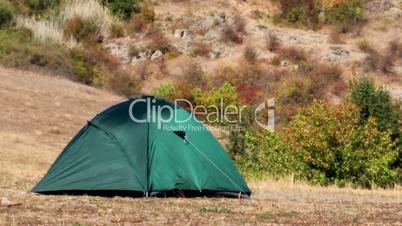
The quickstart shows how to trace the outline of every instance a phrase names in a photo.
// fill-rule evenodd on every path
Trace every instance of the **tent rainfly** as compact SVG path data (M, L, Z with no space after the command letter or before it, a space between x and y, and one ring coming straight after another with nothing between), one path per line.
M189 112L166 101L149 96L145 96L135 99L130 99L115 105L98 114L84 126L65 148L58 157L42 180L33 188L33 192L45 194L67 194L78 195L82 194L108 196L155 196L159 197L174 196L220 196L249 198L251 192L229 156L206 128Z

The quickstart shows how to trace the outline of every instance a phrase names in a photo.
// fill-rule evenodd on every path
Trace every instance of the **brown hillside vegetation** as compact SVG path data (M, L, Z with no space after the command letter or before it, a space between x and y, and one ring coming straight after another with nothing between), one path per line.
M400 187L387 190L365 190L345 188L309 186L284 180L278 181L248 182L254 193L252 200L226 199L222 198L168 199L152 198L148 199L115 197L111 198L80 196L47 196L37 195L29 192L46 171L65 145L87 120L104 108L123 98L107 92L69 81L63 78L12 69L0 68L0 221L0 225L108 225L112 224L121 225L126 224L166 225L201 224L209 225L262 224L324 225L335 224L339 225L352 224L402 224L402 191Z

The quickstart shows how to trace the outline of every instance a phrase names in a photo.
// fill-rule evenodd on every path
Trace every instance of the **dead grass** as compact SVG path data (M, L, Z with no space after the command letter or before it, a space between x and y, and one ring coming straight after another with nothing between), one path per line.
M218 198L196 198L192 199L178 198L128 198L118 197L112 198L81 196L49 196L37 195L29 192L46 171L64 146L85 123L98 112L121 98L106 92L82 85L57 77L50 77L22 71L0 68L0 123L0 196L20 205L8 207L0 206L0 225L122 225L126 224L165 225L201 224L216 225L265 225L269 224L302 225L398 224L402 218L401 204L402 200L402 191L400 187L386 190L380 189L367 190L346 188L312 186L302 183L293 183L291 179L256 181L250 181L249 184L253 192L253 198L249 200Z
M78 46L78 42L72 38L68 39L65 39L63 30L60 27L59 23L55 21L40 20L36 20L31 18L23 17L17 17L17 26L22 27L28 28L32 31L35 38L39 41L44 43L49 42L60 44L65 44L67 47L72 48Z
M200 56L208 58L210 53L212 50L212 48L210 44L203 42L198 42L194 44L194 47L192 51L192 55L196 56Z
M146 35L150 42L148 47L153 50L159 50L165 53L169 52L173 50L173 46L170 45L169 41L161 30L157 28L152 28L154 29L149 30Z
M339 32L335 31L331 31L329 34L329 42L333 44L343 44L345 43L343 35Z
M285 47L281 48L278 50L278 54L281 58L290 60L291 61L295 63L308 60L307 59L307 54L303 49L295 47L291 46L293 47Z
M143 16L138 14L138 15L133 16L129 25L128 26L131 33L132 34L143 32L145 31L150 23L150 22L143 17Z
M71 0L65 2L60 13L61 21L67 21L75 17L79 17L83 19L91 20L95 20L98 24L99 27L108 28L112 23L114 19L108 9L102 6L100 2L96 0L88 0L84 1L78 0Z
M234 24L234 28L236 32L243 34L246 34L246 21L241 15L237 15L235 18Z
M243 38L241 33L236 31L236 30L233 26L229 25L227 25L223 27L222 32L222 40L226 42L231 42L237 44L242 44L243 42Z
M251 64L255 64L257 60L257 54L255 49L251 46L247 46L244 50L243 55L244 59L249 63Z
M269 51L274 52L275 52L280 49L281 45L281 43L279 39L276 34L275 34L271 32L267 35L266 40L266 46Z
M291 197L296 201L302 202L306 202L307 200L319 202L324 202L328 201L337 202L348 202L357 204L362 203L374 203L379 204L392 203L396 204L402 202L402 187L400 186L390 189L375 189L369 190L367 189L353 188L349 186L342 188L340 188L334 185L325 187L316 185L312 186L302 182L294 182L291 177L280 179L281 180L268 179L264 181L252 181L248 183L253 189L255 199L275 199L279 201L285 201Z
M108 31L111 25L115 19L110 13L99 1L95 0L79 1L81 0L73 0L69 1L64 1L57 15L52 15L48 18L44 19L31 18L27 17L19 17L17 20L17 25L21 27L25 27L32 30L35 38L40 41L45 43L50 42L58 44L63 44L71 48L78 46L78 42L71 38L65 38L63 32L64 25L75 18L79 18L82 20L93 21L96 27L100 28L102 32Z
M396 40L390 42L385 50L381 52L375 49L372 44L365 40L363 40L358 43L358 47L367 54L365 61L369 67L365 70L379 71L385 74L394 74L393 66L397 60L402 58L402 44Z

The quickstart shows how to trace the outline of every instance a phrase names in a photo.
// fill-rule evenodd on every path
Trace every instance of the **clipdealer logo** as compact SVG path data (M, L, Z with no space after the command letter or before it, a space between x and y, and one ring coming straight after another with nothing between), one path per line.
M243 118L242 116L247 107L248 106L226 105L222 98L219 105L210 105L206 106L200 105L195 106L189 101L185 99L177 99L171 104L166 104L162 105L158 104L156 99L152 97L143 97L145 98L134 99L129 106L129 116L131 120L137 123L157 123L158 129L167 128L166 123L184 123L192 119L201 123L212 124L230 124L235 125L242 122ZM257 125L266 130L270 131L274 131L275 127L275 99L272 98L256 106L254 113L254 120ZM183 104L189 106L190 113L187 117L179 118L175 112L178 112ZM146 115L141 117L135 115L133 110L137 107L146 107ZM258 114L264 111L267 118L261 119ZM239 128L231 126L230 128Z

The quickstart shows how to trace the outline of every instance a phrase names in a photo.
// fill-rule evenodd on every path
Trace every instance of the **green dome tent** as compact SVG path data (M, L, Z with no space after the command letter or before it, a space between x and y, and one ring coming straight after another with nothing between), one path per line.
M33 192L45 194L81 194L111 196L117 195L128 196L169 196L173 195L190 196L212 196L216 195L248 198L251 192L228 155L208 130L187 111L163 100L156 99L148 96L136 99L130 99L110 107L96 116L85 125L66 147L53 164L43 179L33 188Z

